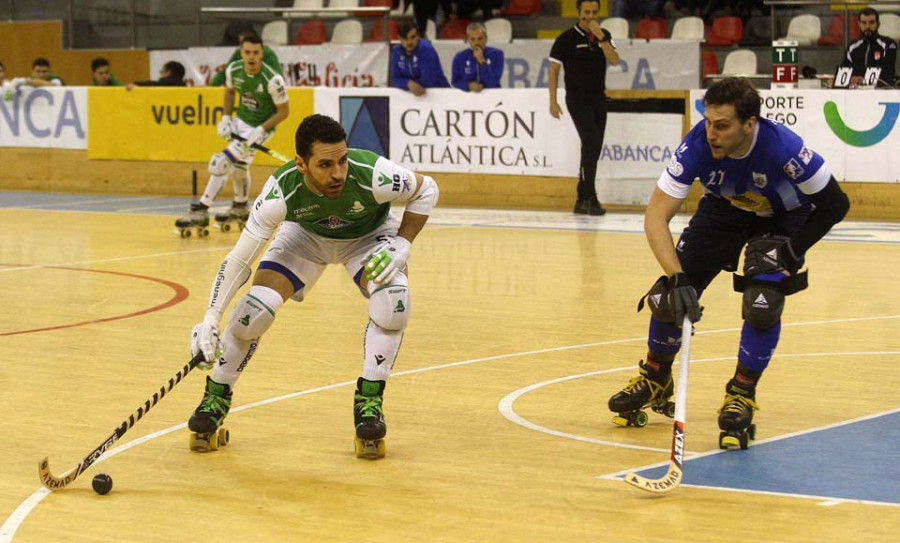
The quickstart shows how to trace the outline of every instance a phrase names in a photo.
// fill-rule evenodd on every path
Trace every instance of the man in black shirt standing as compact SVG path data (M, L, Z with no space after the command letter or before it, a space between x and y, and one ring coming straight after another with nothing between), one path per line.
M861 34L860 39L850 43L840 66L852 67L851 86L856 86L861 83L867 69L873 67L881 69L877 87L893 87L895 83L895 68L897 52L897 43L893 40L877 33L880 25L879 14L875 9L868 7L860 11L858 21Z
M597 199L595 183L597 164L601 154L607 118L605 83L607 63L618 66L619 58L609 32L601 28L597 20L600 5L598 0L576 0L580 23L558 36L550 52L549 86L550 96L550 114L555 118L560 118L562 111L557 101L557 90L561 66L565 71L566 103L581 141L581 158L577 191L577 199L574 209L575 214L603 215L606 211Z

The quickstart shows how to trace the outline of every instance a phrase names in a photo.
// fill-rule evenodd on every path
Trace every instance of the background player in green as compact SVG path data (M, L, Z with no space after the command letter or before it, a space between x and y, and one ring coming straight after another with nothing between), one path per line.
M247 36L241 46L242 60L233 62L226 67L226 80L224 96L223 115L217 129L220 136L232 140L228 147L212 156L208 166L210 177L206 188L198 204L192 204L188 213L176 221L176 227L183 228L209 224L208 210L230 176L233 180L234 200L231 210L216 216L217 221L224 222L232 219L245 220L249 213L247 203L250 185L249 167L256 153L253 144L262 144L270 138L276 126L289 116L288 97L283 76L262 62L263 46L259 36ZM237 111L236 120L232 118L236 94L240 101ZM234 133L240 138L231 139Z
M263 53L262 62L283 76L281 65L276 53L269 47L263 44ZM224 68L216 73L212 76L209 86L220 86L224 85L226 77ZM241 45L249 36L259 36L251 29L246 29L239 34L238 40ZM241 47L237 47L226 63L225 67L236 61L241 60Z
M295 136L297 157L272 174L258 197L241 236L216 273L204 319L192 329L192 354L202 353L209 366L216 363L202 400L187 424L192 432L192 449L202 451L216 448L215 438L230 407L233 386L286 300L302 301L330 263L342 265L368 301L369 320L364 335L363 367L353 401L358 457L374 458L384 455L383 438L386 432L382 406L383 391L399 350L411 309L406 265L413 241L423 228L438 198L438 187L433 178L417 174L371 152L347 147L346 135L340 124L326 115L310 115L300 124ZM249 291L237 301L220 338L218 326L227 306L240 287L249 279L251 266L274 234L274 239L260 262ZM401 222L389 210L393 202L406 202Z

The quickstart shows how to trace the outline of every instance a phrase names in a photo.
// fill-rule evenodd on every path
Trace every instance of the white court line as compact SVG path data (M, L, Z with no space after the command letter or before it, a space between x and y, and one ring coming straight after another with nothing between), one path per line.
M199 249L142 255L138 255L103 259L43 264L27 266L4 268L0 269L0 273L47 268L66 267L89 265L99 263L113 262L172 256L184 255L196 253L211 252L231 249L233 245L216 246Z
M108 198L92 200L87 200L60 202L45 204L40 204L25 206L16 206L10 209L34 209L39 210L47 208L80 205L90 204L123 203L129 201L136 201L157 199L164 198L160 196L150 196L146 197L140 197Z
M639 341L646 341L646 336L634 338L565 346L490 356L393 373L392 377L415 374L491 361L577 349ZM0 543L10 543L17 530L27 517L51 491L41 486L15 509L0 527ZM355 384L355 381L345 381L280 396L237 407L231 412L237 412L317 392ZM115 455L156 438L186 427L185 422L147 435L109 450L93 464L96 465ZM900 315L892 316L840 319L832 321L817 321L817 323L833 323L872 320L892 319L900 317ZM705 334L731 332L739 329L724 329L701 332ZM630 365L617 370L622 371L634 368ZM793 323L798 327L807 323ZM784 356L803 356L801 355L780 355Z

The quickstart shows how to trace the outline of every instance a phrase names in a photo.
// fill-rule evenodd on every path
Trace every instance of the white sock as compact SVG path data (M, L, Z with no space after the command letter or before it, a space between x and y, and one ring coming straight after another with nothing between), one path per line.
M400 348L404 331L389 331L382 328L370 320L366 329L364 344L364 361L362 377L370 381L387 380L390 374Z
M216 197L223 187L228 176L215 175L211 175L206 188L200 200L200 202L208 207L212 205Z

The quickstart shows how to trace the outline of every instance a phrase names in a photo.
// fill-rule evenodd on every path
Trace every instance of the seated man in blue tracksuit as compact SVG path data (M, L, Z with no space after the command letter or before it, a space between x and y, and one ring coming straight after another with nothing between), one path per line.
M487 40L486 28L482 23L472 22L466 29L468 48L455 54L452 64L452 86L464 91L479 92L487 88L500 88L500 81L504 67L504 54L502 50L486 46Z
M438 55L433 46L426 40L421 40L418 27L414 22L406 22L399 25L400 45L396 45L392 51L391 66L392 81L394 87L412 92L415 96L421 96L425 94L427 88L446 88L450 86L443 72Z

